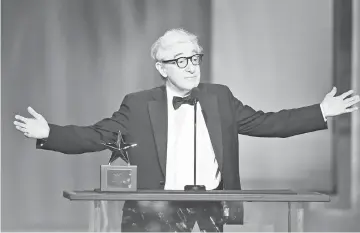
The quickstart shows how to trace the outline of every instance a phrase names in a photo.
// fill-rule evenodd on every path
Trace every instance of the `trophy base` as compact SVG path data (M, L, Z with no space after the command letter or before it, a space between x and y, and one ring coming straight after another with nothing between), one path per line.
M101 164L100 183L100 191L114 192L131 191L137 191L137 166L134 165L124 166L102 165Z
M184 188L185 191L205 191L206 189L204 185L186 185Z

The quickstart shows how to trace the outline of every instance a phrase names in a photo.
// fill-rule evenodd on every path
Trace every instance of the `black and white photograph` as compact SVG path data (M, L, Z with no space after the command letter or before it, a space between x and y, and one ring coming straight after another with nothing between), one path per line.
M276 232L360 232L360 0L68 0L1 0L1 231L11 232Z

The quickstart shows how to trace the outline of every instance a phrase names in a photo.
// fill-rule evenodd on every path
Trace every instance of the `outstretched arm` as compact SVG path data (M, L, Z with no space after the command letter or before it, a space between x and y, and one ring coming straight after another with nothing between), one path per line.
M18 120L13 122L19 131L23 132L26 137L37 139L37 148L61 152L67 154L80 154L82 153L99 151L106 148L100 142L116 142L117 134L119 131L123 134L127 134L127 123L129 118L130 112L128 104L128 97L126 96L118 111L113 114L111 118L106 118L90 126L79 126L73 125L61 126L54 124L48 124L44 117L37 113L31 107L27 108L29 112L34 118L26 118L18 115L14 117Z
M282 110L278 112L269 112L257 111L249 106L245 105L231 94L230 97L232 101L236 117L238 133L241 134L259 137L278 137L283 138L315 131L325 129L327 128L326 117L334 116L357 110L357 108L353 106L359 102L359 96L355 96L345 99L345 98L353 93L352 91L347 92L337 97L334 97L336 90L333 89L329 94L327 94L322 103L300 108Z

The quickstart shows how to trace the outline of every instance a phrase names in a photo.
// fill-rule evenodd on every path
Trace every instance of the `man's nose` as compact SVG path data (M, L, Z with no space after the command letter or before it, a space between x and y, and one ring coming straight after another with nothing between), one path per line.
M186 66L186 71L191 72L189 73L194 73L196 68L195 65L193 65L191 61L189 61L187 67Z

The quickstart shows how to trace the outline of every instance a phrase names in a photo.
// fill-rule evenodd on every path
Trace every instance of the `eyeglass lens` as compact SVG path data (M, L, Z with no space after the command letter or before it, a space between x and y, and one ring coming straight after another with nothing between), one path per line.
M183 57L176 60L177 65L181 68L185 68L187 66L189 58L190 59L191 59L192 64L195 65L199 65L201 62L201 55L198 54L191 57L187 58L185 58Z

